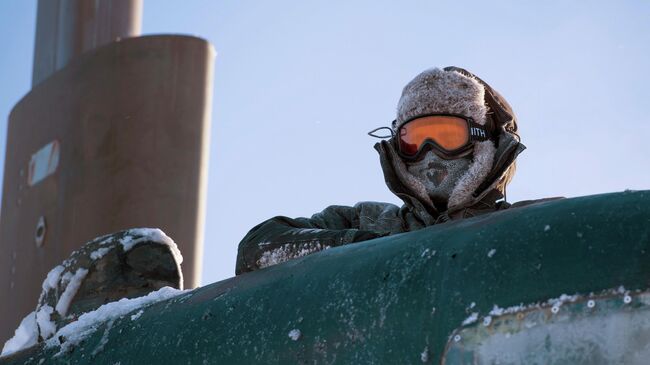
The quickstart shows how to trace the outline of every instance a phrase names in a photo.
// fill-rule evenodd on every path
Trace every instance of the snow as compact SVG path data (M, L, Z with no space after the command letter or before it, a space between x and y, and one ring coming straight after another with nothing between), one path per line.
M491 316L488 316L484 317L483 321L483 325L485 326L489 326L490 325L492 321L492 317Z
M273 250L264 252L261 257L257 261L258 268L264 268L284 262L293 259L305 256L309 254L331 248L327 245L322 245L316 241L298 244L288 244Z
M88 273L88 268L80 268L74 273L64 271L76 264L77 260L74 254L59 265L50 270L42 284L42 291L37 309L26 316L15 331L14 336L5 343L0 356L4 356L39 343L39 335L50 346L59 344L59 338L65 338L62 350L76 344L89 334L94 332L101 323L112 320L138 308L153 303L170 298L184 291L170 288L164 288L143 297L131 299L125 299L103 305L92 312L82 314L77 321L71 323L57 331L56 324L52 319L52 315L56 310L63 318L67 315L71 303ZM128 229L119 241L126 253L142 241L149 241L168 246L179 268L183 258L177 246L172 239L159 229L149 228ZM100 247L90 253L90 259L95 260L100 259L116 246L106 246L114 241L112 234L96 238L93 243L99 242ZM44 304L43 300L50 290L63 291L54 307ZM131 320L137 320L144 312L142 310L131 316Z
M429 359L429 353L428 355L429 349L428 351L428 347L429 346L425 347L423 351L420 355L420 360L421 358L422 363L427 363Z
M62 346L59 353L65 352L72 347L78 344L89 335L95 332L102 323L114 320L140 308L165 300L175 297L187 291L188 290L180 290L169 287L165 287L157 291L152 292L145 296L131 299L124 298L118 301L105 304L101 306L94 311L82 314L76 321L72 322L58 330L54 336L46 341L46 347ZM61 338L65 339L63 343L59 342Z
M479 313L477 312L473 312L470 316L463 321L462 324L464 326L471 324L477 321Z
M143 310L139 310L138 312L130 317L132 321L134 321L138 319L144 312Z
M97 260L100 259L113 248L111 247L101 247L90 254L90 258L93 260Z
M546 232L550 230L551 228L551 226L549 225L545 225L544 228L544 232Z
M48 291L49 289L56 288L58 284L61 274L64 270L64 267L62 265L58 265L51 270L50 271L47 275L46 279L44 280L42 284L42 288L44 292Z
M421 253L421 257L429 259L437 254L436 250L431 250L428 248Z
M56 331L56 324L52 320L50 315L55 311L51 306L47 305L43 305L36 313L36 320L38 327L40 331L40 336L43 338L48 338L52 336Z
M36 344L38 340L38 330L35 312L30 312L21 322L15 332L14 336L5 343L0 356L6 356L18 351L32 346Z
M301 331L298 329L292 329L288 334L288 335L293 341L297 341L301 336Z
M170 249L174 257L178 264L180 264L184 261L180 251L177 246L176 243L161 230L156 228L135 228L133 229L129 229L124 237L120 239L120 243L122 244L124 252L128 252L130 250L137 244L144 241L151 241L167 245Z
M84 279L88 272L88 270L83 268L79 268L74 275L70 276L64 275L63 281L68 281L67 285L64 292L59 299L56 305L56 311L62 316L66 315L72 300L76 294Z
M488 255L487 253L488 258L492 258L496 252L496 249L491 249L488 253Z

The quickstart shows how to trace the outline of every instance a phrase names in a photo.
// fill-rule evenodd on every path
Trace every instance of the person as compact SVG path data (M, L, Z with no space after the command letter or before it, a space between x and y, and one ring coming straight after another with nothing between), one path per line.
M522 202L511 205L505 201L506 187L515 173L515 159L526 148L520 141L516 117L511 107L500 94L477 76L464 69L451 66L443 69L431 68L419 74L405 86L397 106L397 116L390 127L382 127L370 132L370 136L391 138L376 144L386 183L390 190L405 203L400 207L389 203L361 202L352 207L342 206L331 206L309 218L274 217L252 228L239 244L236 267L236 275L263 268L329 248L368 240L388 235L416 230L432 225L476 216L533 202ZM381 129L389 130L389 136L378 135Z

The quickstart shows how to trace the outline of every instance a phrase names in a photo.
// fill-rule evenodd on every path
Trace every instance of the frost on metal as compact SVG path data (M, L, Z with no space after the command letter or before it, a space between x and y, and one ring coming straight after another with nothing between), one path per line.
M76 320L58 330L55 335L46 341L46 347L61 347L59 353L65 352L81 342L85 338L96 331L100 324L118 319L138 309L147 307L155 303L175 297L187 291L188 290L180 290L168 287L165 287L146 296L130 299L125 299L103 305L91 312L84 313Z
M298 329L293 329L288 333L288 337L289 337L294 341L296 341L300 339L301 335L302 335L300 330Z
M143 310L139 310L136 314L131 315L131 317L130 317L132 321L134 321L138 319L144 312Z
M289 260L305 256L309 254L330 248L330 245L323 245L317 241L311 241L313 242L287 244L276 249L264 252L262 256L257 261L258 268L264 268L281 263L285 262Z
M462 325L465 326L473 323L477 321L478 317L478 312L474 312L462 322Z
M425 347L423 351L422 351L420 355L420 359L422 363L427 363L429 360L429 351L428 347L429 346Z

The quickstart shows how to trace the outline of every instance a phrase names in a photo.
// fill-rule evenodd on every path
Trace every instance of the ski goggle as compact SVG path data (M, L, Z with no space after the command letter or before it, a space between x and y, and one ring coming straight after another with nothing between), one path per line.
M373 133L381 129L390 129L392 138L399 155L406 160L417 160L422 154L426 147L430 147L439 156L446 159L453 159L463 157L470 154L475 141L484 141L490 138L489 130L479 124L474 122L471 118L460 115L442 114L421 115L408 120L401 125L395 133L389 127L382 127L370 132L370 136L379 137Z

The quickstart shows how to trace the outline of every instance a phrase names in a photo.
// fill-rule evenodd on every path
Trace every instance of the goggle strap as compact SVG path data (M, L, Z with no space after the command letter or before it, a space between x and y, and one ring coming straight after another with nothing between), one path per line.
M469 122L469 132L471 141L485 141L490 139L491 137L489 130L484 126L477 123L470 119Z

